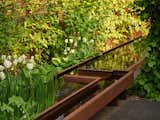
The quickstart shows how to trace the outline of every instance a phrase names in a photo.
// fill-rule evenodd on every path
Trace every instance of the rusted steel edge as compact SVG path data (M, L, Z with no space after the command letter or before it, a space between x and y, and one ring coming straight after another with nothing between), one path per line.
M137 76L140 72L140 68L143 63L144 60L142 59L140 60L126 69L126 71L133 71L134 73L134 78L135 80Z
M56 113L57 116L63 114L63 112L66 112L64 111L68 109L66 108L69 108L70 104L68 106L68 101L71 102L72 102L73 99L76 100L80 99L78 98L73 98L76 97L78 93L79 94L82 95L82 91L84 93L90 89L92 88L90 87L96 86L97 83L101 80L103 79L99 77L89 77L88 80L89 78L92 79L96 78L94 79L96 80L92 80L94 81L90 83L85 86L79 90L75 92L69 96L60 101L46 110L41 113L42 114L35 119L38 120L52 120L52 117L55 112L55 111L59 111L58 109L66 109L64 110L59 113ZM131 73L133 73L132 77L129 79L128 79L124 82L123 83L124 85L129 82L130 83L129 81L132 81L134 78L134 72L135 68L140 66L142 60L139 61L132 65L127 69L126 68L126 73L128 73L119 79L118 80L118 81L122 81L122 79L126 79L128 74ZM105 89L111 89L113 85L112 84L118 83L116 82L113 83L108 87ZM68 118L68 116L72 116L73 118L75 111L74 111L67 116L66 117ZM123 86L123 88L124 90L128 88L129 85L130 84L127 84L128 86ZM114 74L113 75L117 74L119 72L115 71L115 73L113 72ZM121 86L117 86L116 85L117 89L121 89L122 88L118 88ZM119 91L119 94L123 92L123 90L121 91L117 90ZM87 103L85 103L81 106L88 104L88 101ZM113 95L113 99L117 96L115 94L115 97ZM111 95L116 93L114 92L114 90ZM100 109L99 107L96 111L100 110ZM110 101L112 101L112 98L110 98ZM91 113L93 114L96 112ZM108 102L105 103L108 104ZM110 72L112 71L107 71ZM103 106L102 104L101 107ZM60 108L58 107L61 106ZM66 119L69 120L70 120L70 119ZM100 94L102 94L101 92ZM110 94L109 92L108 94ZM88 109L87 107L86 109ZM78 120L77 118L76 120ZM81 118L80 120L82 120ZM118 97L118 94L117 95ZM91 100L92 102L92 99Z
M140 67L144 60L142 59L140 59L140 60L126 69L126 71L138 71L136 70L140 69Z
M106 105L109 103L120 94L126 89L127 89L131 82L132 82L134 74L133 71L131 71L125 75L118 80L113 83L101 92L94 97L92 98L84 104L80 106L80 107L64 118L64 120L87 120L92 117L92 116Z
M87 84L94 81L96 77L101 77L101 78L109 81L110 80L116 79L119 78L127 73L126 71L113 71L115 70L110 71L104 70L106 71L98 70L94 70L80 69L80 72L79 70L78 75L73 75L67 74L63 75L64 80L67 82L75 82L80 83Z
M74 102L78 100L80 99L78 98L84 97L85 94L89 92L89 90L90 90L94 89L97 85L97 83L102 79L98 77L96 77L96 79L92 82L86 85L80 89L76 91L70 95L66 97L60 101L50 107L42 112L39 116L34 119L37 120L53 120L53 117L57 116L57 117L65 112L67 108L71 108L69 107L73 106ZM59 113L57 113L58 110ZM56 115L55 113L56 112Z
M113 77L118 77L122 76L128 72L124 71L112 70L100 70L86 69L78 69L78 74L81 75L92 76L96 77L100 77L106 79L112 76Z
M80 83L87 84L95 80L97 77L86 76L76 75L65 74L64 76L63 74L64 81L69 82L73 82Z
M142 36L137 36L137 38L130 40L121 44L116 46L117 47L114 47L111 49L101 53L101 54L91 57L83 61L78 64L76 64L68 68L67 68L63 71L57 74L58 78L59 77L69 72L70 72L75 69L84 65L84 64L88 64L87 63L97 59L104 55L113 51L118 48L122 47L133 42L141 37Z
M139 70L141 65L143 62L142 58L141 60L140 60L126 69L127 72L129 72L118 80L116 81L104 90L96 96L80 107L64 118L64 120L75 120L76 117L76 120L87 120L106 105L109 103L124 91L126 90L134 79L134 76L135 72Z

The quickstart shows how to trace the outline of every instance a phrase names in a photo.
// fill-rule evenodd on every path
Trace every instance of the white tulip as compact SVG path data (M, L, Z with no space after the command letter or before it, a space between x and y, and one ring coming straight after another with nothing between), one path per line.
M22 57L22 61L24 65L26 62L26 56L24 54L20 57Z
M27 59L25 58L27 57L23 54L21 57L23 58L23 60Z
M15 59L17 59L18 56L16 54L12 57Z
M24 54L18 58L18 62L21 63L22 62L25 63L26 56ZM23 62L23 61L24 61L25 62Z
M94 40L92 39L89 41L92 43L94 43Z
M87 40L84 36L83 41L83 42L87 42Z
M73 43L73 39L69 39L70 43Z
M65 43L67 44L68 43L68 39L65 39Z
M70 47L67 47L66 50L69 51L70 51Z
M22 62L22 64L26 64L26 60L24 59Z
M34 56L31 56L31 59L34 59Z
M15 59L13 62L14 65L17 65L18 61L18 59Z
M81 37L78 37L78 41L82 40L81 39Z
M64 51L64 55L68 55L66 54L68 53L66 49Z
M74 53L75 51L73 48L70 52L70 53Z
M30 59L29 61L30 63L34 63L34 59Z
M31 56L31 59L29 61L30 63L34 63L34 56Z
M76 41L74 44L74 47L77 47L78 46Z
M0 72L0 79L3 80L6 78L5 74L3 73L5 72Z
M6 59L11 60L12 57L10 55L6 57L8 58Z
M13 72L14 68L14 67L12 67L11 69Z
M27 68L30 70L34 69L33 68L33 63L27 63Z
M20 64L23 60L24 59L20 56L18 59L18 61Z
M11 61L10 61L6 59L4 62L4 66L7 68L10 68L12 64Z
M4 66L0 65L0 71L3 71L5 69Z

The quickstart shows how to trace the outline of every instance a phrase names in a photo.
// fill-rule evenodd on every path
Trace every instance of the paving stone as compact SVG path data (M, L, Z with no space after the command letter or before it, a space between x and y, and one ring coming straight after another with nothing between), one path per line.
M157 102L145 100L127 100L123 102L124 103L114 108L114 111L112 108L109 112L109 107L105 107L102 111L98 112L91 120L160 120L160 102Z

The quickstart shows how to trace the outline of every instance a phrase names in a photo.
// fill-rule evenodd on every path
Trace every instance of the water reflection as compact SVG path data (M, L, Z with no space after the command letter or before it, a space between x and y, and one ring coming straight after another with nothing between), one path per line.
M141 56L140 58L140 49L138 50L136 50L134 46L133 45L133 44L129 45L128 45L121 48L116 49L116 50L111 52L111 53L105 55L81 67L81 68L88 69L105 70L124 70L139 60L140 60Z

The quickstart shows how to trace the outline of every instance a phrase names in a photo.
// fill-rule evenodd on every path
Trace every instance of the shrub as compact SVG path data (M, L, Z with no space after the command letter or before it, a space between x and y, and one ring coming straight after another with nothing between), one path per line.
M159 10L160 2L159 0L147 0L149 1L141 0L137 0L136 3L139 6L144 8L144 9L137 11L141 13L141 17L143 20L147 20L150 21L151 25L150 31L149 34L146 39L141 46L145 47L144 48L144 63L141 70L141 73L135 82L134 88L139 95L156 100L160 100L160 72L159 74L160 66L159 58L160 54L160 48L159 50L160 40L159 36L160 30L160 19L159 15L160 9Z
M57 0L59 1L51 0L36 1L34 0L22 0L20 4L14 1L6 0L0 2L0 8L2 12L0 14L0 23L1 29L0 38L1 44L0 48L1 54L27 54L31 56L34 55L37 62L41 63L42 62L50 61L54 57L60 57L64 55L65 47L65 39L73 39L75 43L79 37L84 38L88 40L94 40L96 46L98 46L92 50L104 50L108 49L109 43L112 43L113 45L117 44L122 41L132 38L136 32L144 33L144 36L147 32L145 28L146 27L145 22L141 22L138 16L132 12L134 10L128 5L134 1L122 0L115 0L111 1L103 0L91 0L87 1L77 0ZM111 42L106 42L108 41L113 41Z

